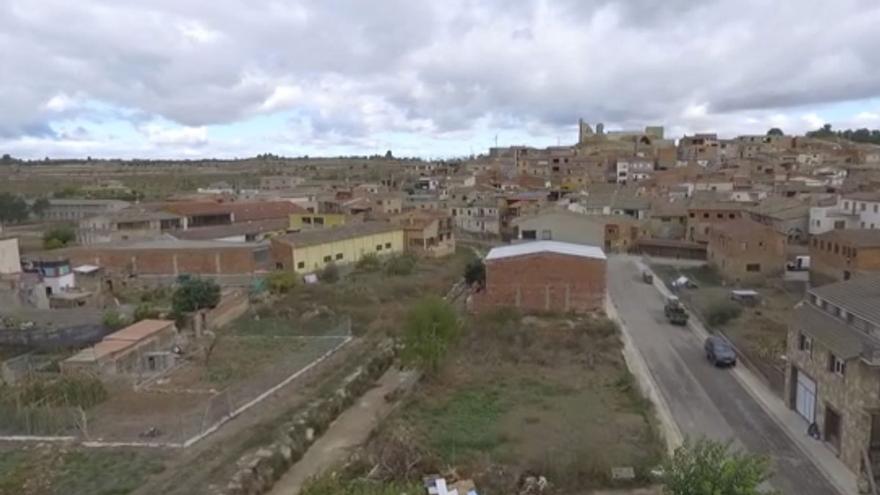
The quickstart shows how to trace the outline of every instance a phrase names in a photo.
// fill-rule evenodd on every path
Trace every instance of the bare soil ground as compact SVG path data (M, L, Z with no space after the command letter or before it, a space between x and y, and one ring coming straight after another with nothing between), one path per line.
M395 415L368 447L371 463L379 466L379 472L387 478L403 482L428 472L453 470L459 476L475 478L481 493L513 493L517 481L525 472L545 475L562 493L578 493L589 488L612 488L611 467L633 466L638 479L630 483L644 484L649 470L659 463L664 449L650 412L650 403L640 396L624 363L617 329L607 319L551 316L519 318L506 312L472 319L466 337L456 346L441 373L425 382L399 414ZM402 471L399 466L410 466L410 471Z

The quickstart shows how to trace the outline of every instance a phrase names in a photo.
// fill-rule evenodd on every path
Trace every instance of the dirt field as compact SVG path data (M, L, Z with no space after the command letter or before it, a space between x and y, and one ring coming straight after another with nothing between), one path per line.
M529 472L546 476L564 494L586 489L612 486L611 467L633 466L638 479L630 483L644 483L650 469L659 464L664 450L651 416L649 402L640 396L620 354L621 346L616 328L605 319L555 317L521 318L505 313L472 319L467 333L438 376L427 381L403 410L391 420L368 448L374 462L382 466L413 465L411 473L394 469L384 473L397 479L451 469L462 476L475 478L481 493L512 493L521 474Z

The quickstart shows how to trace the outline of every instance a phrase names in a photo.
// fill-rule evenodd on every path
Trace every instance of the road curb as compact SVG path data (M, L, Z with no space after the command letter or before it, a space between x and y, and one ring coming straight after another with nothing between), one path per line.
M837 478L825 465L821 459L803 445L801 436L793 432L785 422L776 415L764 394L756 392L753 388L767 388L766 392L775 398L772 391L750 370L740 367L734 367L732 371L733 375L737 381L755 401L773 422L788 436L801 452L807 456L833 487L842 495L858 495L858 490L853 490L839 483ZM667 297L673 294L651 268L640 261L636 261L637 266L642 270L650 272L654 276L653 285L661 294ZM688 326L700 340L705 340L710 335L701 323L691 318L688 322Z
M667 450L670 455L683 443L683 436L679 427L675 421L670 408L642 354L634 344L630 335L626 328L626 323L620 318L615 306L611 300L610 295L606 294L606 315L619 326L623 343L622 353L628 368L635 378L643 394L651 401L654 406L655 415L663 432Z

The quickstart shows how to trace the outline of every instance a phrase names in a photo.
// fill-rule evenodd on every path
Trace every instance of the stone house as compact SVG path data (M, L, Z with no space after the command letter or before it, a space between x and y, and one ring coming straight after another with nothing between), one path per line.
M809 214L810 208L808 204L795 198L769 197L748 210L748 215L753 220L773 228L778 232L786 236L789 243L801 243L806 241L809 228Z
M420 256L429 257L442 257L455 253L455 240L452 217L447 213L440 211L411 210L394 218L393 222L400 226L404 232L404 250Z
M841 196L824 204L820 204L811 208L809 212L809 233L813 235L821 234L832 230L851 229L880 229L880 193L868 192L857 192Z
M853 230L835 230L812 237L809 247L810 260L810 281L812 285L816 286L828 283L842 281L861 275L880 272L880 230L862 229Z
M744 217L744 210L750 205L739 202L714 200L693 200L687 209L688 213L686 236L687 241L702 243L708 243L710 228L723 223L740 219Z
M815 423L825 446L832 450L849 469L856 473L861 473L864 458L876 466L880 449L880 277L873 275L808 290L806 299L796 306L793 321L789 328L787 338L788 369L786 373L785 397L787 404L803 418L805 432L809 424Z
M785 271L786 253L786 237L772 228L748 219L743 218L718 224L710 229L707 250L707 258L710 264L717 268L722 277L731 282L738 284L743 283L747 284L759 282L768 278L781 275Z

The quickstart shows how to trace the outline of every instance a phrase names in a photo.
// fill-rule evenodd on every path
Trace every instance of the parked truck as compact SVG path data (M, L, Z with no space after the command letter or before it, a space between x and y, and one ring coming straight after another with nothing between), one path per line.
M664 313L669 323L683 326L687 324L689 316L686 310L680 301L678 297L670 296L667 300L664 309Z

